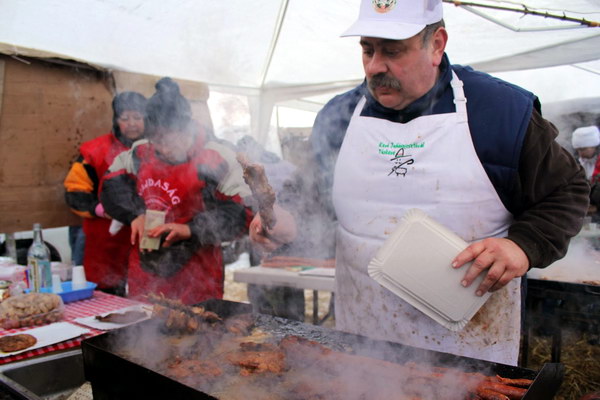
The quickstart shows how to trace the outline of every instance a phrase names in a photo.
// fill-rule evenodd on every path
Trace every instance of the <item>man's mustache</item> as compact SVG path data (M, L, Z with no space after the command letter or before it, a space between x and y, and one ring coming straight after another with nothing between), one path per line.
M396 79L384 73L380 73L373 76L368 80L368 85L370 90L375 90L382 87L397 90L401 90L402 86L400 82Z

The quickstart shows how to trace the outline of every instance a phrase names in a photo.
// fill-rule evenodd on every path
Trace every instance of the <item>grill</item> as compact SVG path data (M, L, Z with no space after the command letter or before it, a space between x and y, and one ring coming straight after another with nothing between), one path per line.
M531 329L536 329L552 337L551 356L551 362L560 362L562 332L560 327L567 326L571 329L596 335L600 334L600 286L585 284L528 278L527 283L526 310L524 337L522 352L522 365L526 365L528 353L529 338Z
M488 374L497 374L506 378L517 379L521 378L534 380L523 399L528 400L547 400L553 398L562 381L564 370L562 364L552 363L546 364L538 371L480 360L420 349L389 342L375 340L321 327L261 314L254 314L255 326L275 338L282 338L288 335L293 335L318 342L330 348L400 364L411 362L419 363L423 360L434 360L433 365L438 368L448 367L457 368L465 372L479 372L484 371ZM87 339L82 342L85 375L87 380L91 382L95 400L111 399L152 398L189 399L212 399L216 398L183 382L171 378L159 372L148 364L135 362L131 358L122 356L122 343L126 337L138 337L144 332L157 330L156 321L151 319L144 322ZM251 312L251 306L246 304L217 300L212 300L201 304L208 310L213 311L225 318L237 314ZM160 352L158 345L153 349L148 352ZM244 396L240 398L252 398Z

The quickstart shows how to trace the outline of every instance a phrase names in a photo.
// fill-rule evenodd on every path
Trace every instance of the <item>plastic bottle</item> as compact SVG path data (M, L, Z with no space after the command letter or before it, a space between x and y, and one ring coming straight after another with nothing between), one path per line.
M35 223L33 227L34 236L32 245L29 247L27 255L27 279L28 287L31 292L39 292L41 288L51 287L52 285L51 267L50 260L50 250L45 244L43 240L41 224Z

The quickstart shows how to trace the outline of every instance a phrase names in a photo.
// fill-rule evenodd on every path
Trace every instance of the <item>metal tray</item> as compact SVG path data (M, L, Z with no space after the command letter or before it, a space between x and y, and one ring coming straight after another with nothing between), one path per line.
M78 349L65 352L8 364L0 366L0 384L5 392L11 393L9 397L2 398L37 400L54 400L65 399L85 383L82 351Z

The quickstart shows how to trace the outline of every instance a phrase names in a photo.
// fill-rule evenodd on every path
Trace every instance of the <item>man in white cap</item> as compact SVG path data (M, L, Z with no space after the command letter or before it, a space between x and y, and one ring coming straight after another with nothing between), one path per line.
M362 0L358 19L342 36L359 36L366 79L360 86L331 100L318 115L310 138L320 172L319 187L322 203L337 224L335 308L336 328L349 332L423 348L514 365L518 360L521 314L521 277L532 267L542 268L565 255L570 238L580 230L588 204L589 187L583 171L574 158L554 140L558 132L552 124L541 118L539 100L530 92L467 67L451 65L445 51L448 35L444 26L441 0ZM454 259L451 267L458 268L471 261L460 283L480 296L489 291L495 292L463 330L456 332L447 329L377 283L367 272L368 263L410 208L419 208L472 244ZM302 229L306 214L296 218L297 225L290 223L289 214L281 212L282 218L269 234L279 240L292 241L296 227L298 236L315 234ZM251 238L269 250L278 244L259 234L257 215L250 228ZM283 207L294 214L295 205L290 202ZM470 285L481 274L484 278L479 285Z

